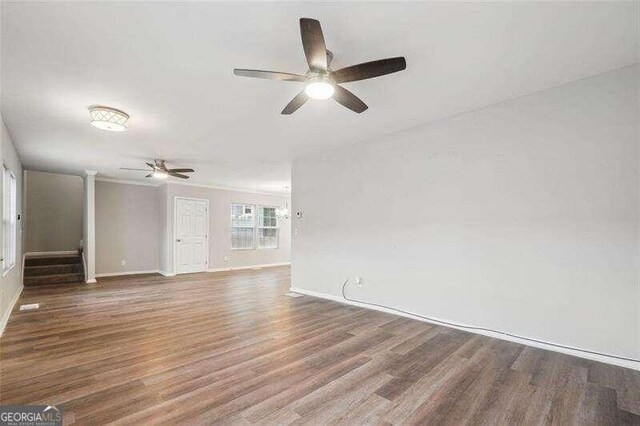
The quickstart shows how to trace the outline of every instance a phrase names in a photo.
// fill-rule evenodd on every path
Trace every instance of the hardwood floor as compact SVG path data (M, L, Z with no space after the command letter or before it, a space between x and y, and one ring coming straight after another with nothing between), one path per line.
M640 424L640 372L621 368L306 296L294 299L286 296L291 275L288 266L226 273L182 275L178 277L142 276L102 279L96 284L25 288L18 304L41 303L38 311L13 313L0 342L0 403L61 404L67 424L131 424L164 423L199 424L364 424Z

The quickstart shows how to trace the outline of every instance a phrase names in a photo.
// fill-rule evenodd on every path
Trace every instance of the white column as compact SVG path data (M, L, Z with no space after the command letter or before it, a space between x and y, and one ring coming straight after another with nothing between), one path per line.
M86 283L96 283L95 274L95 177L98 172L91 170L85 170L84 177L84 217L83 240L83 252L85 264L85 271Z

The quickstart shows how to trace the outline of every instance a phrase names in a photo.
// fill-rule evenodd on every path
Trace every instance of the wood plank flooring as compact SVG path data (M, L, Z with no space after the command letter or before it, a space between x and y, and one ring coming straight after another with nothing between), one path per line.
M41 303L38 312L14 312L0 341L0 403L61 404L66 424L349 424L640 424L640 372L616 367L311 297L292 298L285 296L291 280L288 266L257 270L185 275L177 277L139 276L102 279L96 284L51 286L25 289L18 304Z

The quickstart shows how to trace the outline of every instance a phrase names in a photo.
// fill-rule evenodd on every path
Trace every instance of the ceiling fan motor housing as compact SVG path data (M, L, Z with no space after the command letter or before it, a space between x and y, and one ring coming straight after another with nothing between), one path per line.
M328 69L331 65L332 61L334 57L333 53L329 50L327 48L326 52L327 58L327 67Z

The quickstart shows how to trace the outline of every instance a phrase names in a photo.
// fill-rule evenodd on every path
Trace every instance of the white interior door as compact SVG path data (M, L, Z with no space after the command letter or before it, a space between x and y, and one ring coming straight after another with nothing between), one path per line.
M176 264L176 273L186 273L207 271L208 267L208 257L209 252L208 237L209 216L208 215L208 200L181 198L177 197L175 200L175 223L176 237L175 242Z

